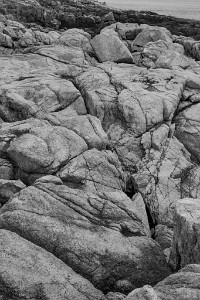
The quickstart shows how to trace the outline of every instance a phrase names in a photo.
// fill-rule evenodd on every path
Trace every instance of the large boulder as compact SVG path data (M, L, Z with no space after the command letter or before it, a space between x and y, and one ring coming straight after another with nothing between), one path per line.
M76 47L84 49L82 50L84 51L91 54L94 52L90 43L91 38L90 34L86 33L85 31L81 29L73 28L74 29L69 29L61 34L59 38L58 38L56 42L57 44L61 44L70 47Z
M108 26L101 31L102 32L108 29L114 29L119 35L123 40L134 40L138 33L140 33L143 29L136 23L122 23L119 22L112 24L109 26Z
M109 61L117 62L132 63L133 59L131 54L126 46L120 39L118 35L115 31L111 29L107 29L98 35L94 37L91 41L91 44L100 62L104 62Z
M133 42L133 45L143 47L148 43L150 42L154 42L160 40L166 41L167 43L172 44L171 34L166 28L160 27L154 27L143 25L144 26L144 30L137 35Z
M1 299L7 299L11 300L18 299L32 299L37 300L41 299L52 300L56 299L61 300L67 299L68 300L104 300L105 298L103 294L95 288L90 282L74 272L74 271L60 260L50 253L12 232L5 230L0 230L0 262L1 266L0 273L0 285L1 289L0 294Z
M138 289L136 289L128 295L125 299L126 300L175 300L173 299L180 300L198 300L200 296L200 265L188 265L177 273L171 275L156 285L154 288L148 285Z
M117 156L110 151L100 151L93 149L84 152L84 153L73 159L57 172L57 176L58 176L64 181L82 184L86 190L92 190L95 192L105 190L103 191L120 190L125 190L126 184L126 178L125 174L122 170L122 168Z
M42 111L45 117L47 113L49 113L65 109L65 108L74 106L74 103L77 102L84 107L84 102L79 91L75 87L71 81L63 79L56 77L52 75L48 75L34 76L25 79L21 81L14 81L11 83L3 85L0 94L0 114L2 118L5 122L12 122L25 119L31 117L42 117Z
M24 189L3 206L0 212L0 228L8 229L16 233L51 252L80 274L90 280L98 288L105 291L109 291L115 288L119 291L129 291L135 287L141 286L147 283L154 284L167 276L170 272L168 268L163 254L158 244L146 235L144 226L130 198L120 191L109 192L103 191L97 195L84 191L79 188L74 189L62 184L62 181L56 177L48 176L35 181L35 185Z
M158 40L154 42L149 42L138 52L133 53L134 55L134 61L137 65L141 66L143 65L147 67L158 68L169 69L173 69L179 67L185 69L186 69L192 66L197 66L198 64L192 59L184 55L184 47L179 44L173 43L169 43L166 41L162 40ZM134 50L134 46L131 46L133 50Z
M60 166L66 163L71 159L87 150L88 146L82 138L73 131L61 126L52 126L49 122L35 119L29 119L28 121L24 121L13 123L4 123L1 127L0 131L1 139L0 146L2 155L7 154L15 163L19 169L27 173L50 174L58 170Z
M200 199L185 198L178 201L176 205L175 216L175 222L173 239L172 246L172 251L170 259L171 264L175 270L179 269L179 268L191 263L200 263L200 257L199 253L200 243Z

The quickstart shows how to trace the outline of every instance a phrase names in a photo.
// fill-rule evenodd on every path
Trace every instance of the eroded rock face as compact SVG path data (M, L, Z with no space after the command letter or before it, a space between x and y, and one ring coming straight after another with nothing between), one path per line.
M178 201L176 205L175 218L175 224L173 240L172 245L172 251L170 261L172 265L175 270L186 265L190 263L199 263L200 259L199 252L199 223L200 203L199 199L186 198Z
M195 299L193 300L198 300L200 296L200 288L199 284L200 270L199 265L192 264L188 265L177 273L171 275L164 280L157 284L154 288L148 285L147 285L140 289L136 289L127 296L124 300L158 300L162 299L163 300L172 300L176 299L181 300L185 299L186 300Z
M44 29L36 24L29 28L17 22L0 18L1 45L0 50L0 201L0 228L17 233L21 241L42 249L57 261L66 266L69 273L71 269L81 275L75 289L69 274L64 288L62 278L48 291L41 278L39 293L35 281L30 289L28 280L20 284L24 275L17 281L23 290L10 287L24 299L37 299L37 292L48 299L63 299L60 289L69 289L68 299L105 299L102 293L96 290L94 286L104 292L112 300L122 299L132 291L134 299L170 299L183 296L182 291L188 290L188 295L198 297L198 287L191 292L190 282L182 286L185 276L192 281L198 272L193 269L195 274L179 275L153 288L155 284L169 275L171 271L167 263L169 259L175 270L188 263L198 262L198 204L191 206L189 211L194 207L194 218L189 219L189 212L177 211L176 205L184 197L199 198L199 124L198 107L200 100L200 63L185 55L186 45L163 28L134 24L112 24L91 40L91 36L83 30L73 28L61 32ZM63 24L69 24L77 21L72 7L62 18ZM79 15L84 24L96 23L94 16ZM115 15L104 11L105 23L113 22ZM55 22L49 10L44 22ZM2 297L13 300L12 295L8 293L6 288ZM177 279L178 285L172 284L168 295L166 291L172 281ZM9 280L15 285L16 281L9 272ZM45 5L52 5L47 1ZM175 227L173 242L172 236Z
M25 189L1 208L0 223L1 228L8 228L49 251L66 263L77 272L92 281L96 286L105 291L112 289L118 280L124 280L128 282L130 286L140 286L147 281L151 284L155 283L161 278L166 277L169 273L164 257L158 244L146 236L144 227L131 201L126 195L121 192L103 192L96 195L82 191L81 189L73 189L64 185L56 177L52 178L47 178L43 177L32 186ZM123 283L120 288L123 290ZM132 271L137 268L137 272Z
M85 185L85 189L90 190L94 190L94 192L101 192L103 188L104 191L117 190L125 190L126 180L126 175L122 170L121 165L119 161L115 155L110 151L99 151L95 149L91 149L93 150L86 151L81 155L73 159L61 169L57 174L63 181Z
M199 152L199 145L200 141L199 136L199 110L200 106L198 102L195 106L195 104L185 109L181 112L178 115L176 119L176 135L182 142L185 146L198 160L200 159Z
M76 273L69 267L50 253L21 237L13 232L5 230L0 230L0 256L1 268L0 272L1 284L1 290L0 294L3 298L11 300L17 297L19 299L38 299L44 298L48 300L62 299L81 300L105 300L104 296L101 292L94 288L91 283Z
M138 164L138 173L133 175L134 184L135 184L138 190L142 195L150 212L153 219L158 223L172 227L174 223L173 219L174 215L175 202L182 197L181 185L182 178L193 166L193 165L190 159L190 155L183 146L176 138L168 139L168 140L164 147L163 145L161 152L152 148L140 164Z
M50 174L54 172L63 164L88 149L87 145L82 138L72 131L60 126L52 126L46 121L34 119L30 119L30 121L24 121L13 123L4 123L1 128L1 151L9 156L16 164L18 168L27 173L37 173L41 174L45 173Z

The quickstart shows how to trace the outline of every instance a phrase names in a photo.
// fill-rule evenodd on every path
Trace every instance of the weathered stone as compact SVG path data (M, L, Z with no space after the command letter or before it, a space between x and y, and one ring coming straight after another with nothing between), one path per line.
M110 61L119 62L131 63L133 60L132 56L128 49L125 45L119 38L118 34L113 30L111 29L107 29L109 30L104 31L91 40L91 44L100 62Z
M43 46L33 52L35 53L44 56L49 57L60 62L68 64L73 64L79 66L86 66L88 65L85 59L84 53L82 50L82 49L75 47L65 47L58 45L52 45L50 46Z
M93 40L101 36L117 43L130 60L130 64L115 59L118 63L110 62L98 63L90 43L90 34L78 29L65 30L62 34L49 31L51 26L56 29L71 20L78 26L92 26L96 32L106 24L113 22L114 18L125 21L129 17L136 21L140 14L113 12L87 0L78 0L76 9L74 0L69 0L65 5L49 0L39 0L46 8L38 18L39 23L48 24L48 30L37 24L28 24L29 29L15 21L8 21L0 16L0 33L11 41L11 49L0 44L0 158L0 201L3 206L0 211L0 227L13 231L51 252L106 293L110 291L127 293L146 284L155 284L170 273L166 263L169 259L173 226L184 226L175 243L170 260L175 270L183 263L198 262L198 222L189 224L173 221L176 202L185 196L199 198L199 125L198 106L200 102L200 63L185 55L184 49L198 58L199 44L174 37L165 29L146 25L115 23L104 29ZM132 292L140 298L165 300L191 298L198 299L198 285L193 286L194 292L188 282L199 276L193 267L195 275L171 280L179 283L158 288L147 287ZM36 22L33 7L34 1L28 0L24 4L29 12L24 14L24 24L29 13ZM1 9L7 14L8 5L4 0L0 0ZM22 299L38 299L35 295L26 294L26 288ZM13 296L0 294L0 298L14 300ZM150 238L149 223L156 242ZM60 297L59 290L55 290L52 297ZM15 180L20 178L29 188ZM50 297L51 291L39 297ZM19 0L19 17L22 18L21 8ZM182 242L185 231L189 237ZM13 5L13 16L16 7L13 1L9 0ZM101 14L102 21L93 15ZM173 137L174 132L182 143ZM135 66L130 51L133 51ZM85 299L95 298L93 294Z
M199 239L200 235L199 233L200 229L199 223L200 217L200 200L198 199L185 198L178 201L176 205L175 216L175 223L173 240L172 245L172 251L170 259L171 264L175 270L179 269L179 268L191 263L200 263L199 247L200 243Z
M105 149L108 143L108 138L106 134L102 128L101 123L99 119L93 116L89 115L83 116L79 116L75 111L74 113L74 117L72 114L72 110L66 109L58 113L54 113L49 116L49 121L53 124L62 126L68 128L68 129L73 131L77 134L84 139L88 146L88 148L96 148L100 150ZM52 116L56 118L57 119L53 119Z
M125 299L125 295L117 292L108 292L110 293L106 294L106 299L109 300L124 300Z
M186 267L182 269L177 273L171 275L159 283L154 287L158 296L158 299L175 300L173 299L182 300L191 300L189 299L197 300L200 296L200 270L199 265L187 265Z
M56 43L64 45L70 47L76 47L84 49L82 50L84 51L91 54L94 52L90 43L91 36L87 33L84 31L80 29L72 28L74 29L69 29L60 35L60 36L56 42Z
M101 152L95 149L85 152L72 160L56 174L64 181L68 181L76 183L81 183L86 186L85 188L87 189L101 192L103 188L104 191L115 190L121 190L125 189L126 178L119 161L117 157L111 151L107 151Z
M48 34L55 42L60 36L60 32L59 34L57 31L49 31Z
M200 296L200 286L199 282L200 276L200 269L199 265L188 265L177 273L171 275L153 287L147 285L142 288L136 289L128 295L125 300L173 300L175 299L180 300L188 300L192 299L194 300L198 300Z
M126 300L160 300L157 296L157 294L155 290L150 286L148 285L146 285L141 288L137 289L136 289L128 295L125 299Z
M132 207L131 200L126 195L119 191L115 192L103 192L96 195L89 193L88 194L78 188L72 189L56 181L54 184L50 177L48 182L43 182L43 179L36 181L35 185L22 190L19 194L2 207L0 214L0 228L8 228L40 246L43 247L65 262L76 271L92 281L96 286L105 291L110 291L118 280L125 280L132 286L140 286L146 283L154 284L169 274L169 270L166 265L164 257L160 248L153 240L145 236L144 228L141 221L137 215L137 211ZM137 268L137 272L132 271Z
M193 166L190 157L190 155L181 143L175 138L167 139L161 151L150 149L143 160L137 164L138 172L132 175L133 179L138 191L140 192L146 204L155 223L157 223L173 227L174 222L173 220L175 204L177 200L182 198L181 184L182 178Z
M162 249L170 248L172 244L173 233L173 229L168 227L160 224L155 227L154 239L160 244Z
M0 202L2 205L6 203L12 196L20 191L26 187L25 183L24 185L20 180L10 180L0 179Z
M171 42L172 44L172 40L170 36L171 35L169 31L162 27L151 27L144 25L145 27L143 31L137 35L133 42L133 46L134 45L142 47L144 46L149 42L154 42L158 40L162 40L165 41L170 44Z
M132 170L138 161L144 156L143 150L140 144L142 134L145 134L147 130L154 129L158 124L164 122L171 122L181 97L184 83L184 79L170 70L164 70L160 69L154 70L149 70L132 65L124 64L105 63L95 67L91 67L85 72L78 76L76 82L82 94L86 101L86 105L90 114L96 116L102 121L102 125L112 142L120 158L128 170L129 166ZM161 147L168 133L168 126L163 124L160 128L156 128L154 135L153 144L157 150Z
M195 166L188 171L184 177L183 175L181 186L182 194L182 198L200 198L200 170L199 166Z
M0 179L9 180L15 179L14 178L14 172L12 164L6 159L0 158Z
M83 139L74 132L64 127L58 126L52 126L46 121L30 119L27 121L17 122L13 124L5 123L1 126L0 133L2 137L1 146L0 147L2 152L6 152L12 159L20 169L28 173L50 174L55 172L62 165L74 157L88 149L87 145Z
M41 117L42 112L44 112L43 119L47 115L45 114L64 109L72 104L80 98L80 102L82 99L81 94L75 87L71 81L63 79L56 77L52 75L46 75L28 77L21 81L13 81L12 83L2 86L2 92L0 92L0 111L2 118L6 121L16 121L21 120L32 117Z
M160 55L155 64L157 68L164 68L168 69L172 68L176 66L178 66L184 69L190 68L193 63L195 66L195 62L194 61L179 53L175 52L167 52L169 53Z
M66 265L60 260L50 253L12 232L5 230L0 230L0 261L1 267L0 271L1 285L1 290L0 295L5 299L13 300L16 299L34 299L38 300L42 298L49 300L62 300L66 299L73 300L104 300L105 298L103 294L95 288L90 282L74 272L71 268Z
M133 203L133 205L136 209L145 227L146 234L149 236L150 236L150 231L148 219L146 210L144 201L140 193L138 193L134 195L132 199Z
M176 129L175 134L176 136L195 157L199 160L200 160L200 152L199 154L200 140L199 130L200 122L199 116L200 108L200 103L195 104L197 105L193 105L180 112L175 119L176 125Z
M0 45L5 47L12 48L13 44L11 37L7 35L0 32Z

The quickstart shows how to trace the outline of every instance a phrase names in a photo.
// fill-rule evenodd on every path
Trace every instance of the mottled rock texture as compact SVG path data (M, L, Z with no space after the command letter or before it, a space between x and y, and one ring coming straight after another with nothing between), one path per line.
M200 216L199 218L200 208L200 199L185 198L178 201L176 205L175 216L175 224L173 240L172 245L172 250L170 260L170 262L175 270L186 265L190 263L200 263L199 248L199 224Z
M0 254L0 261L1 265L0 276L1 281L0 286L1 287L0 294L2 298L11 300L18 299L41 299L53 300L57 299L82 300L105 300L104 296L101 292L94 288L91 283L77 274L69 267L50 253L26 240L14 233L6 230L0 230L0 245L1 249Z
M147 285L140 289L136 289L127 296L124 300L175 300L173 299L182 300L188 300L192 299L194 300L198 300L200 296L200 286L199 282L200 272L200 265L193 264L188 265L177 273L169 276L169 277L157 284L154 288Z
M199 263L199 200L200 173L199 169L200 123L199 105L200 101L200 69L198 46L190 39L173 35L167 28L135 22L130 12L112 11L105 5L88 1L67 1L57 2L45 0L41 1L2 1L0 20L0 243L0 300L40 299L67 300L120 300L124 299L179 300L199 299L199 265L186 265L190 263ZM128 15L132 23L114 23L115 19L125 22ZM176 271L183 267L181 271L172 275L172 268ZM88 30L72 28L76 25Z

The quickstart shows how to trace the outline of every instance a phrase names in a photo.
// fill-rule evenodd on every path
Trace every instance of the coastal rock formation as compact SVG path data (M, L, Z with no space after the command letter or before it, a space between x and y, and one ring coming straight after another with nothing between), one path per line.
M186 37L177 37L164 27L150 26L141 22L124 24L130 12L116 14L103 4L79 1L63 1L59 3L53 1L41 0L39 5L34 1L22 1L17 12L17 0L1 1L2 5L0 20L0 200L0 259L4 268L0 271L0 299L51 299L116 300L149 299L154 300L199 299L199 272L198 265L185 266L189 263L199 263L198 205L200 178L199 133L200 65L197 54L198 46L191 46ZM172 275L171 266L176 271L183 267L181 271ZM72 28L78 24L81 28Z
M94 288L90 282L77 274L69 267L50 253L26 240L14 233L6 230L0 230L0 260L1 268L0 272L1 284L1 289L0 293L1 299L7 299L11 300L17 297L19 299L39 299L44 298L48 300L63 299L76 300L105 300L104 296L101 292Z
M200 26L200 21L187 19L178 18L170 16L160 15L154 12L146 11L122 10L107 6L105 2L101 2L90 0L63 0L59 1L53 0L28 0L24 1L20 0L0 0L0 12L2 15L0 19L5 20L3 16L12 16L13 19L31 24L34 22L41 25L55 29L68 28L86 28L91 30L97 34L103 28L117 22L126 23L132 23L147 24L153 26L161 26L166 28L176 35L181 36L192 37L198 41L200 38L199 32Z
M175 218L175 223L173 240L172 245L172 251L170 261L171 264L175 270L186 265L190 263L200 263L199 248L199 223L200 203L199 199L186 198L178 201L176 205Z
M159 246L153 240L146 236L144 227L141 220L137 215L137 211L128 197L120 191L100 192L96 196L94 193L86 192L79 188L74 189L62 184L62 181L55 177L43 177L32 186L22 190L19 194L15 196L6 204L2 208L0 214L0 228L9 229L52 253L77 272L91 281L95 286L104 291L114 289L118 281L127 281L130 289L136 286L140 286L147 282L154 285L161 278L165 278L169 273L164 257ZM123 290L123 284L121 284L121 290ZM132 271L137 268L137 272Z
M193 165L190 159L190 155L183 146L176 138L169 139L163 148L159 151L152 148L142 161L137 164L138 172L132 175L133 179L138 191L142 194L154 222L172 227L173 226L174 210L176 201L182 197L182 178L193 166Z
M101 34L97 35L92 39L91 44L94 49L97 56L101 63L102 62L109 61L118 62L131 63L133 60L132 56L128 49L125 45L119 38L117 34L111 29L107 29L109 30L104 30Z
M154 288L147 285L140 289L136 289L128 295L125 299L126 300L172 300L176 299L179 300L188 300L192 299L194 300L198 300L200 296L200 287L199 283L200 273L200 265L191 264L184 267L186 268L181 269L178 273L170 275L169 277L157 284Z

